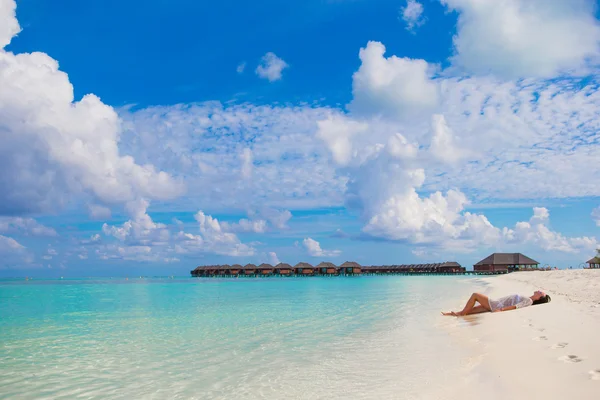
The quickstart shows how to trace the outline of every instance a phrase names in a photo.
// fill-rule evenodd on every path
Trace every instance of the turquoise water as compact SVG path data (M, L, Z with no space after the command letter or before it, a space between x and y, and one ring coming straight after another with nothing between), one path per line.
M439 328L439 310L447 299L466 294L471 282L468 277L387 277L248 279L148 279L122 280L0 281L0 398L197 398L201 399L302 398L420 398L451 381L460 373L467 356L448 343L447 334Z

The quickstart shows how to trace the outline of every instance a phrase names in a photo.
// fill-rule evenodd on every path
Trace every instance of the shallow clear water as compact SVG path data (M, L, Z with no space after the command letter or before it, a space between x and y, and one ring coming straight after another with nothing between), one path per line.
M439 311L449 298L458 298L468 292L472 279L463 277L390 277L227 279L145 279L126 280L0 281L0 397L5 398L227 398L231 399L270 398L443 398L443 386L469 370L469 358L449 342L448 334L439 327Z

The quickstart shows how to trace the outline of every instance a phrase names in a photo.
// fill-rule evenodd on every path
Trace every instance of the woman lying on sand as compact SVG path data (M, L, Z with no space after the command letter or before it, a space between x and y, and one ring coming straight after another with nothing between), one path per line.
M473 293L468 301L462 311L456 312L444 312L441 314L448 316L462 316L487 312L495 312L512 310L533 305L541 304L550 302L551 300L550 296L540 291L535 291L533 295L529 297L527 297L516 294L503 297L496 300L491 299L484 295L479 293ZM474 305L479 302L479 305Z

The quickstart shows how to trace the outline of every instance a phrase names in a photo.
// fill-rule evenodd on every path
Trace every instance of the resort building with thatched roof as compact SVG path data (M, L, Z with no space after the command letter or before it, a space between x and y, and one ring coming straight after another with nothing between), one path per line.
M280 263L275 266L275 273L281 275L290 275L293 273L294 269L290 264L284 263Z
M340 265L340 273L349 275L354 274L361 274L362 270L362 269L361 265L355 262L353 262L347 261Z
M259 265L257 269L261 275L269 275L274 273L274 268L272 265L265 263L263 263Z
M315 267L317 272L318 273L324 275L334 275L338 274L339 269L336 265L330 262L321 262Z
M537 269L539 266L539 262L532 259L520 253L494 253L480 261L474 265L474 271L485 272L510 272L520 270L526 270Z
M244 266L243 269L244 274L248 275L252 275L256 273L257 269L257 266L254 264L249 263Z
M313 275L314 273L315 268L310 264L305 262L300 262L294 266L295 272L298 275Z
M243 268L243 266L239 264L235 264L230 266L230 274L233 275L238 275L241 271Z
M600 249L597 250L597 255L591 259L586 262L588 264L588 268L595 269L596 269L600 268Z

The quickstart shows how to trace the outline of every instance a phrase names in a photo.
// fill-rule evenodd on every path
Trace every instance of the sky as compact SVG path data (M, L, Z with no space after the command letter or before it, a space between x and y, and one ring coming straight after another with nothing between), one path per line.
M596 0L329 0L277 1L105 0L81 1L0 0L0 277L46 277L187 275L196 265L354 261L367 265L457 261L467 268L493 252L522 252L545 266L579 267L600 248L600 20Z

